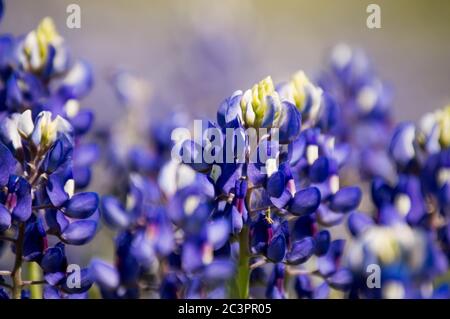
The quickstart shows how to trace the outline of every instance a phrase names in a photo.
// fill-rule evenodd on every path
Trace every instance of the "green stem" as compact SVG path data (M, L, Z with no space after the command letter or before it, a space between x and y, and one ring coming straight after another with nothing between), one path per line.
M30 262L28 265L28 269L29 277L31 282L40 282L42 278L41 271L41 270L38 264L34 262ZM42 299L43 295L42 294L42 286L39 284L32 284L31 286L30 284L30 289L31 299Z
M244 226L239 235L239 257L237 273L236 277L232 281L230 287L230 297L233 298L244 299L248 299L249 295L250 268L250 260L249 237L249 230L248 226Z

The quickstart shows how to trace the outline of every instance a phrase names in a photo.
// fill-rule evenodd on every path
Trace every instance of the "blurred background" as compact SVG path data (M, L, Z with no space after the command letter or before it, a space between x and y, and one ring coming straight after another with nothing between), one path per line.
M417 120L424 112L441 107L450 101L450 2L445 0L417 1L399 0L395 1L333 0L310 1L288 0L277 1L259 0L247 1L167 0L116 0L112 1L90 0L5 0L6 14L1 26L2 32L25 33L34 28L43 17L51 16L75 55L92 63L96 77L96 88L86 101L97 112L97 125L106 125L120 116L121 109L107 81L111 71L118 66L150 81L152 95L148 117L155 120L172 108L184 109L195 115L213 116L220 101L237 89L244 89L269 74L278 82L286 79L298 69L303 69L313 78L322 70L330 48L340 41L365 49L374 62L380 77L391 83L395 90L394 116L399 120ZM66 8L71 2L81 6L81 29L67 29L66 24ZM367 5L374 2L380 5L382 29L371 29L366 28Z
M246 89L267 75L271 75L276 83L287 79L301 68L313 79L324 69L331 47L341 42L364 49L372 59L381 78L391 84L395 93L393 114L397 120L418 120L423 113L442 107L450 102L450 0L417 1L399 0L394 1L336 0L309 1L291 0L274 1L264 0L229 0L225 1L189 0L116 0L112 1L92 0L5 0L5 17L0 25L1 33L25 34L36 27L44 16L52 17L74 56L87 60L93 67L96 83L93 91L83 103L96 111L96 128L102 130L119 123L125 113L111 86L111 76L115 70L125 70L145 80L148 94L140 114L148 121L155 123L173 110L182 110L194 117L214 118L219 103L236 89ZM113 254L112 235L106 231L89 244L92 254L111 259ZM81 29L66 28L66 8L71 2L81 6ZM366 8L371 2L381 6L381 29L368 29ZM87 251L83 248L70 247L76 262L87 263L90 254L76 254L77 249ZM102 193L98 180L94 178L94 189Z

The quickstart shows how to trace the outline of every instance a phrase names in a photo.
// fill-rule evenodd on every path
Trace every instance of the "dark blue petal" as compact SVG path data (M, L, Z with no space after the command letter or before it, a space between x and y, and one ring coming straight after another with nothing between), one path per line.
M6 300L10 299L9 296L6 291L2 288L0 288L0 300Z
M375 205L379 208L385 205L385 204L389 204L392 202L393 198L394 192L393 188L386 183L382 178L374 178L373 182L372 180L371 191L372 199Z
M344 213L335 212L331 210L325 205L321 204L317 210L317 215L316 213L317 221L322 225L328 227L333 226L338 224L344 219L345 215Z
M40 219L33 217L27 223L25 230L24 242L23 247L23 258L28 261L36 261L40 259L46 247L46 233L44 229L43 225Z
M337 271L327 279L329 285L335 289L344 290L348 289L351 286L353 279L352 273L347 269L341 269Z
M74 195L70 200L66 202L65 207L66 208L64 212L67 216L74 218L80 219L84 219L89 217L98 209L99 198L97 194L93 192L86 192L84 193L79 193Z
M59 210L53 209L48 209L45 213L45 220L49 229L49 233L54 234L59 234L64 231L69 224L70 222L68 218L61 212Z
M286 183L284 174L280 171L276 171L268 178L267 183L267 191L270 197L276 197L276 198L281 196L285 188Z
M119 274L115 268L115 267L106 262L99 259L93 259L90 264L89 269L90 274L90 278L99 285L102 289L109 290L113 290L119 286L120 282Z
M321 256L325 254L328 250L330 245L331 240L331 236L328 230L321 230L323 231L318 232L314 237L316 243L315 252L316 256Z
M294 240L298 240L303 238L306 237L312 237L315 232L315 220L313 216L309 215L306 215L299 217L295 222L293 229L293 234Z
M267 249L267 258L276 263L280 262L284 259L286 252L286 240L284 234L280 232L274 236L270 242Z
M289 163L292 167L299 163L299 161L303 158L307 143L305 138L303 135L299 135L301 136L292 143L290 143L288 147L289 151Z
M330 173L330 165L331 165L330 161L327 157L323 156L322 156L315 160L311 167L309 172L309 176L312 182L315 183L321 183L323 182L329 177Z
M320 256L318 260L318 269L320 273L324 276L328 276L336 272L338 266L338 262L342 255L344 247L345 240L335 240L331 242L330 247L328 251L325 256Z
M72 245L83 245L91 240L94 236L96 232L97 228L97 222L90 220L79 220L69 224L60 235L61 240L66 243Z
M92 287L93 282L92 278L90 276L90 272L88 268L85 268L80 270L79 277L75 273L75 271L69 274L67 274L67 278L63 281L63 283L61 287L64 292L71 294L78 294L83 293L90 289L91 285ZM68 286L71 286L76 281L74 280L79 278L79 280L80 278L79 287L75 286L74 288Z
M67 180L65 175L58 172L50 175L46 188L47 194L51 202L55 207L59 207L63 205L69 198L69 196L64 189L65 184Z
M350 231L353 236L358 236L373 225L374 221L370 217L365 214L360 213L356 212L352 212L354 213L351 213L348 219L348 227Z
M45 158L43 163L44 171L48 173L52 173L58 169L62 165L71 158L71 155L73 147L72 142L66 135L62 135L55 143L48 152Z
M292 200L288 203L288 211L293 214L298 216L312 213L316 211L320 204L321 196L319 190L315 187L310 187L297 192Z
M362 197L362 191L357 187L346 187L341 189L334 195L333 195L330 201L330 207L333 211L338 212L347 212L355 209L358 207Z
M159 290L161 300L162 299L177 299L178 297L178 290L181 284L181 281L176 274L172 273L168 273L163 279Z
M86 188L89 184L91 180L92 176L91 168L87 166L74 166L73 169L73 177L77 189L81 189Z
M48 273L44 274L44 278L47 283L51 285L57 285L66 277L65 268L64 271Z
M315 240L311 237L306 237L298 241L295 241L292 245L291 251L287 254L286 258L288 263L296 265L301 264L307 261L314 253L316 246Z
M281 121L279 129L279 142L282 144L287 144L295 140L298 136L300 132L301 124L301 115L297 108L292 104L288 102L284 101L282 104L282 109L280 112Z
M16 203L12 211L12 215L16 218L21 221L27 221L30 217L32 213L32 207L31 186L24 178L15 176L11 176L9 183L9 189L12 194L10 195L16 196Z
M59 243L53 247L46 250L40 263L40 265L44 272L45 273L65 272L67 265L67 260L65 254L65 247L63 243Z
M105 220L107 224L114 228L124 229L127 228L130 223L130 219L127 213L122 205L115 197L111 196L103 196L101 203L101 210L102 216Z
M297 294L298 298L311 298L313 290L312 284L310 276L306 275L300 275L296 277L295 286L295 290Z
M15 172L16 162L15 158L13 156L8 148L0 142L0 186L3 186L7 184L9 179L9 176Z
M78 135L82 135L86 133L91 127L94 120L94 114L92 111L88 110L81 110L75 116L75 117L70 118L70 121L74 129L75 134Z

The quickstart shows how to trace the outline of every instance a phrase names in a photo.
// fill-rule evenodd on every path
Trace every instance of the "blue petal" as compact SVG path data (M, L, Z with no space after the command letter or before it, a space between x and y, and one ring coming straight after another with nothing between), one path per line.
M288 144L293 141L297 138L300 132L301 126L301 115L297 108L292 104L288 102L284 101L282 104L282 108L280 112L280 117L282 118L282 122L280 123L279 132L279 140L280 144Z
M351 213L348 219L348 227L352 235L356 237L358 236L373 225L374 221L368 216L364 214L356 212L352 212L354 213Z
M286 252L286 240L284 234L280 232L274 236L270 242L267 249L267 258L276 263L280 262L284 259Z
M318 260L318 269L321 274L326 277L336 272L338 266L338 262L342 255L344 248L345 240L335 240L331 242L330 247L328 251L325 256L320 256Z
M75 134L78 135L82 135L86 133L91 127L94 120L94 114L92 111L88 110L82 110L78 112L75 117L70 118L70 122L72 125L74 129Z
M329 285L325 282L324 282L316 288L313 293L313 299L328 299L330 290L329 287Z
M297 294L298 298L310 298L312 295L313 289L311 280L310 276L306 275L300 275L296 277L295 286L295 290Z
M223 219L220 219L208 224L207 229L208 242L212 244L215 249L221 248L227 241L229 239L230 231L229 223Z
M316 241L311 237L306 237L298 241L295 241L292 245L291 251L287 254L286 258L289 263L296 265L301 264L307 261L314 253L316 246Z
M0 186L3 186L7 184L9 179L9 176L15 172L16 162L15 158L13 156L8 148L0 142Z
M184 243L182 251L182 266L184 271L190 272L194 271L198 269L203 266L202 257L202 249L200 244L192 240L189 240Z
M60 235L61 240L66 243L72 245L83 245L91 240L95 235L97 228L97 222L90 220L79 220L69 224Z
M91 180L92 175L91 170L91 168L86 166L74 166L73 169L73 177L77 189L81 189L86 188L89 184Z
M233 122L238 120L238 115L240 111L240 102L242 95L242 93L238 91L233 95L224 100L219 107L217 114L217 119L218 123L222 128Z
M345 215L344 213L335 212L331 210L326 206L321 204L317 210L317 215L316 213L317 220L320 224L325 226L328 227L333 226L338 224L344 219Z
M34 217L27 222L25 230L24 242L23 247L23 258L28 261L36 261L40 259L44 251L46 244L46 234L42 224L41 220Z
M235 264L232 260L227 260L221 259L223 260L215 260L210 264L206 266L203 275L206 280L213 281L221 281L230 279L235 273Z
M101 213L107 224L114 228L124 229L128 227L130 223L130 219L127 213L122 205L115 197L111 196L103 196L101 203Z
M316 160L314 162L310 168L309 175L310 178L313 183L321 183L323 182L330 176L331 166L330 160L326 157L325 156L321 156Z
M79 166L89 166L96 162L100 156L100 152L99 147L97 144L91 143L90 144L86 144L78 145L74 151L73 158L74 165Z
M70 217L80 219L84 219L89 217L98 209L99 198L97 194L93 192L87 192L83 193L79 193L74 195L65 205L65 209L64 214Z
M66 216L63 213L56 209L47 209L45 213L45 220L49 229L49 233L54 234L59 234L65 230L69 224L70 222Z
M64 189L65 184L67 180L67 178L63 172L57 172L50 175L46 188L47 194L51 202L55 207L59 207L63 205L69 198L69 196Z
M68 73L68 75L63 81L62 86L58 89L58 94L66 100L73 99L79 99L83 97L90 91L93 84L93 74L91 66L87 63L83 61L78 61L72 68Z
M332 287L336 289L343 290L349 289L352 283L353 279L352 273L349 270L344 268L337 271L334 274L327 278L328 284Z
M289 163L292 167L299 163L299 161L303 158L307 143L304 135L300 135L293 143L290 143L288 147L289 151Z
M394 192L393 188L388 185L382 178L374 178L372 182L371 189L371 191L372 199L375 205L379 208L385 205L385 204L389 204L392 202L393 198Z
M181 159L184 164L188 165L198 172L206 172L210 170L212 163L207 163L203 155L204 153L204 148L199 144L192 140L187 140L182 143L180 153Z
M40 265L44 272L45 273L65 272L67 267L67 260L65 254L65 247L63 243L59 243L53 247L46 250L40 263Z
M267 183L267 189L269 196L273 197L277 197L276 198L281 196L285 188L285 183L286 183L284 174L280 171L276 171L268 178Z
M130 248L130 252L138 262L142 264L147 265L151 264L155 259L155 253L154 249L153 244L149 238L148 239L145 232L139 232L135 237L132 243Z
M46 173L52 173L55 171L68 160L71 158L72 151L73 147L72 142L66 135L62 135L55 143L48 152L44 160L43 166Z
M13 209L12 213L13 217L14 217L21 221L27 221L30 217L32 213L32 207L31 186L24 178L15 176L11 176L10 179L8 189L9 187L10 192L13 192L17 198L17 202Z
M317 256L321 256L325 254L328 250L330 245L331 240L331 236L328 230L322 230L315 235L314 238L316 242L315 253Z
M118 287L120 283L120 279L117 270L113 266L106 262L96 258L91 261L89 268L90 278L95 282L103 289L108 290L112 290Z
M45 285L43 291L43 298L46 299L61 299L61 296L59 291L58 288L50 285Z
M300 217L296 220L292 231L294 239L297 240L307 237L312 237L315 231L315 220L313 216L311 215L305 215Z
M298 216L312 213L316 211L320 204L321 196L319 190L315 187L310 187L297 192L292 200L288 203L288 211L293 214Z
M333 211L338 212L347 212L355 209L358 207L362 197L362 191L357 187L346 187L340 189L337 193L333 195L330 201L330 207Z
M75 282L70 279L75 279L78 277L71 277L75 275L73 271L72 273L67 275L67 279L63 280L63 283L61 287L64 292L71 294L78 294L83 293L89 290L93 283L92 278L91 280L89 269L85 268L81 270L79 274L80 278L79 287L76 286L72 288L67 284Z
M397 163L401 165L406 165L414 158L415 154L414 144L415 134L415 127L413 123L401 123L397 128L394 133L389 148L390 154Z

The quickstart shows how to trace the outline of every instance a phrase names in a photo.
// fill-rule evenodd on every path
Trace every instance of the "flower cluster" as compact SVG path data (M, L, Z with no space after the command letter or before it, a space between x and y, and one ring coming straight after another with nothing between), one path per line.
M347 162L345 176L352 179L369 179L374 176L380 176L387 177L393 174L394 169L389 160L386 149L392 129L392 90L389 85L380 79L376 73L369 59L362 50L352 48L345 44L339 44L332 50L327 69L320 76L319 83L326 93L332 96L339 105L339 116L340 120L334 131L339 140L347 145L349 158Z
M120 195L124 200L109 196L102 199L102 214L107 224L120 231L116 239L116 261L114 266L99 260L95 262L97 281L105 297L135 297L145 283L151 287L148 275L156 272L160 277L150 281L158 286L159 296L164 298L197 297L247 297L257 284L258 273L264 276L270 265L274 264L272 279L267 281L266 297L286 297L284 278L293 273L299 296L327 297L331 287L342 290L348 289L352 274L338 264L343 251L343 240L334 239L327 228L339 224L348 212L353 211L359 204L362 192L356 187L339 187L339 170L345 159L336 147L334 137L329 131L339 119L329 116L327 110L338 108L331 97L323 98L321 89L313 85L301 71L290 82L280 85L276 90L270 76L244 92L236 91L219 106L216 123L202 120L200 140L192 140L175 134L172 148L178 150L184 164L168 158L157 174L132 169L127 193ZM247 131L265 128L266 135L256 130L256 143L251 142ZM116 275L107 278L100 273L105 268ZM206 161L201 155L208 153L218 161ZM157 162L164 162L161 154L169 154L160 150ZM215 137L209 136L208 129L213 129ZM243 145L242 154L238 154L239 145ZM233 135L226 134L226 129L232 129Z
M0 293L1 298L30 298L29 286L33 297L42 295L46 298L84 297L92 282L87 268L81 270L79 274L68 272L68 263L65 253L65 245L83 245L92 239L96 233L99 216L98 208L99 200L97 193L77 191L89 184L92 165L98 155L96 146L91 144L80 144L81 138L93 124L93 112L80 109L80 99L86 95L92 86L92 76L90 68L86 63L70 59L64 40L57 32L51 18L44 18L36 29L21 37L0 35L0 240L3 246L11 242L12 252L16 255L12 271L1 271L1 285L11 290L9 295L2 287ZM28 266L29 281L22 278L22 269L26 262ZM43 292L36 286L44 284Z
M373 179L371 189L372 200L375 207L373 218L364 213L353 213L348 220L349 230L357 239L349 258L349 263L354 271L358 275L354 285L355 296L383 298L449 298L448 284L438 279L448 271L449 247L450 177L449 173L450 161L449 135L450 129L450 106L424 116L419 125L407 122L397 125L389 145L389 154L396 167L396 175L389 180L379 177ZM382 274L379 289L368 289L362 276L365 268L371 264L379 264Z
M86 298L89 291L104 298L336 298L450 298L448 278L450 253L450 106L426 115L417 123L406 122L394 125L391 113L392 95L390 87L379 78L364 52L341 44L333 49L328 67L315 83L302 71L295 72L289 80L276 85L269 76L247 89L235 91L218 106L216 120L195 120L192 125L184 112L175 112L148 128L147 106L152 95L151 84L122 70L114 73L110 80L122 105L121 117L102 135L106 162L104 174L115 180L100 195L86 189L90 184L93 164L99 159L100 147L84 141L94 122L94 113L80 105L93 86L92 70L86 62L73 59L63 39L50 18L44 18L36 29L23 36L0 35L0 253L14 260L11 270L0 268L0 298ZM69 263L66 245L85 245L98 233L100 218L107 229L99 235L114 233L112 260L108 261L87 251L83 257L92 258L88 268ZM195 63L196 74L203 74L200 63ZM4 4L0 1L0 18Z

